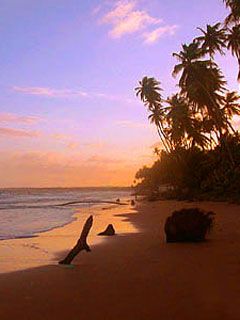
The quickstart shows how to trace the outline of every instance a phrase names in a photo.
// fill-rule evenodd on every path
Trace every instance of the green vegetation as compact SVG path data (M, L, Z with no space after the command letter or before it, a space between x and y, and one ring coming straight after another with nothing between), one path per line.
M144 167L136 173L136 182L135 187L137 192L151 194L151 198L158 197L161 193L164 197L184 199L209 199L236 200L240 199L240 136L234 127L233 116L240 116L240 104L237 92L228 91L224 75L215 60L216 53L224 55L227 49L237 58L240 70L240 0L226 0L224 2L230 11L224 22L206 26L206 30L199 28L201 34L189 44L183 44L180 52L172 54L178 61L173 70L173 77L179 77L179 91L166 99L163 98L161 84L157 79L150 77L144 77L136 89L136 94L142 101L148 110L150 122L155 124L160 138L160 149L156 148L155 152L158 158L151 168ZM240 80L240 71L237 79Z

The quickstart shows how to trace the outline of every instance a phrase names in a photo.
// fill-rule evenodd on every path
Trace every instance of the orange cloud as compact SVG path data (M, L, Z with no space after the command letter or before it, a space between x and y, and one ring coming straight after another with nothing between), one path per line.
M80 155L72 156L68 156L64 154L51 152L41 153L42 152L19 153L10 154L2 152L0 160L0 171L2 172L1 176L0 187L46 187L55 186L66 187L89 186L120 186L118 185L126 186L131 185L136 171L138 169L138 165L126 165L126 162L117 161L114 159L94 156L90 162L89 159L85 159Z
M0 137L2 136L11 137L9 138L14 138L29 137L27 138L35 137L39 137L40 135L40 133L35 131L30 131L18 129L8 128L4 127L0 127Z
M101 156L97 155L95 155L87 159L87 163L95 163L99 165L100 163L100 165L104 164L102 165L115 164L113 165L117 164L121 164L125 162L121 159L115 159Z
M67 148L71 150L75 150L75 149L79 148L79 143L77 142L68 142L66 146L67 146Z
M16 123L20 123L30 125L37 123L42 120L41 118L34 116L21 116L17 114L9 113L0 113L0 123L12 123L10 122Z
M58 133L54 133L56 134L51 134L50 137L57 140L67 140L72 139L72 136L64 134Z

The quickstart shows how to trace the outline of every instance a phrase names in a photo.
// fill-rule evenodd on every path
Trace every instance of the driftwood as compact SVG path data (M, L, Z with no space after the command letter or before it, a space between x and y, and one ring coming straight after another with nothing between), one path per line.
M83 228L79 239L77 243L73 248L63 260L59 261L59 264L71 264L72 261L75 257L80 251L85 250L88 252L92 251L90 249L90 248L87 243L87 237L92 226L93 222L93 218L91 215L86 221Z
M106 229L102 232L97 235L102 236L111 236L115 235L115 231L113 225L111 224L109 224Z
M120 199L116 199L116 201L100 200L90 200L74 201L60 204L52 205L50 206L65 206L77 204L82 203L94 204L98 204L105 203L110 204L127 205L127 203L121 202ZM49 208L49 205L48 206Z

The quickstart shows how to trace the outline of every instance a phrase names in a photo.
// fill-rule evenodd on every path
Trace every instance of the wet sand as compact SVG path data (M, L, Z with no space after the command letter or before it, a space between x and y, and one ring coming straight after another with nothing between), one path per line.
M220 320L224 319L229 320L240 319L240 311L239 307L240 293L240 206L222 203L187 203L171 201L162 202L142 203L137 206L136 212L131 212L129 208L116 208L104 211L110 220L114 214L116 229L121 232L118 236L109 238L93 246L91 253L81 253L74 262L74 268L59 266L54 264L0 275L0 320L24 319L68 319L72 320L99 319L124 319L153 320L157 319L170 320ZM163 227L166 217L174 210L178 208L199 206L216 212L216 222L215 227L207 242L195 244L165 244ZM66 234L67 227L72 242L79 232L80 225L75 229L76 223L54 230L56 243L56 235L62 233ZM58 250L55 254L55 261L65 254L67 244L63 247L59 240ZM39 238L27 239L28 241L43 238L43 233ZM46 243L52 242L49 237Z

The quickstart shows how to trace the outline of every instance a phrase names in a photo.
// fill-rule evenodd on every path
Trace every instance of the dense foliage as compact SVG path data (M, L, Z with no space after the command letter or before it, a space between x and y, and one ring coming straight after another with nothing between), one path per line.
M240 105L238 93L229 91L222 71L214 59L216 53L224 54L228 48L237 59L240 67L240 0L224 1L230 12L224 22L213 25L207 25L206 30L199 28L201 34L189 44L183 44L180 52L172 55L178 60L178 64L174 67L173 77L179 76L179 91L164 100L160 81L150 77L145 77L139 82L139 86L135 89L137 95L143 102L149 113L149 120L156 125L160 140L160 149L155 150L158 158L151 168L144 167L136 173L136 191L158 195L162 190L165 196L179 198L240 199L240 137L234 126L233 117L240 116Z

